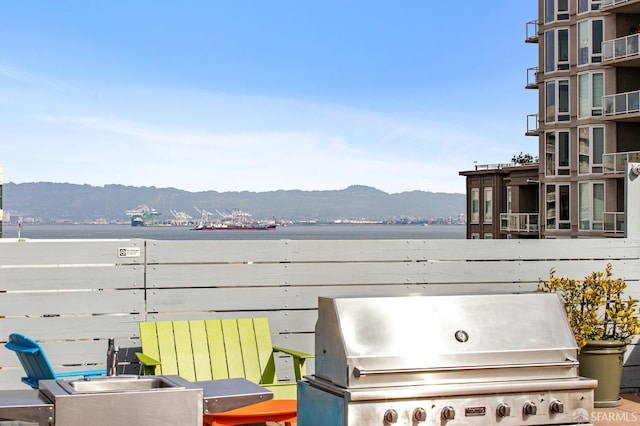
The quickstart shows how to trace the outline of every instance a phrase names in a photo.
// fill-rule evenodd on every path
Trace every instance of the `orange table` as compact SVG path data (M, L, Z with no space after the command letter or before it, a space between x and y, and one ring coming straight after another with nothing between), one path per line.
M270 422L285 422L285 426L291 426L291 422L297 422L297 400L268 400L228 411L204 415L204 426L229 426L240 425L249 423Z

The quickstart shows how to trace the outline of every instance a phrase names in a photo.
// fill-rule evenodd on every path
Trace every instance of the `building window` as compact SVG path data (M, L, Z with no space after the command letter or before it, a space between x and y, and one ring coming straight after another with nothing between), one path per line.
M491 233L484 233L484 239L493 239L493 234Z
M470 235L470 239L480 239L480 237L479 233L473 233Z
M603 218L605 199L605 188L603 182L584 182L579 184L579 230L603 230Z
M484 188L484 223L492 223L492 188Z
M546 82L545 83L545 123L551 123L555 121L555 81L551 80Z
M582 73L578 75L578 118L581 119L597 116L602 116L603 79L604 76L602 72L598 72L594 73Z
M472 188L471 191L471 223L479 223L479 189L477 188Z
M569 29L553 29L545 32L545 42L544 46L545 52L545 72L548 73L561 70L569 70Z
M557 121L570 121L569 106L569 80L558 80L558 108Z
M586 65L592 63L598 63L602 61L603 26L603 19L591 19L578 22L578 65Z
M603 173L603 165L604 143L604 127L580 127L578 130L578 174Z
M545 115L545 123L552 123L557 121L561 122L570 121L569 102L569 80L550 80L545 82L546 87L545 94L545 106L546 110Z
M584 13L591 11L596 11L600 9L601 5L601 0L578 0L578 12L579 14Z
M545 16L544 22L547 23L554 22L555 20L555 0L545 0L545 7L544 18Z
M569 150L570 140L570 133L567 129L560 131L556 131L546 132L545 149L545 174L548 176L566 176L570 175L570 155Z
M506 203L507 213L512 213L512 188L511 186L507 186L506 189Z
M569 185L563 184L546 184L546 228L549 230L561 230L570 229L570 190Z
M550 72L555 71L555 30L550 30L545 32L545 42L544 46L545 54L545 72Z
M545 23L553 22L556 20L569 20L569 13L568 0L545 0Z

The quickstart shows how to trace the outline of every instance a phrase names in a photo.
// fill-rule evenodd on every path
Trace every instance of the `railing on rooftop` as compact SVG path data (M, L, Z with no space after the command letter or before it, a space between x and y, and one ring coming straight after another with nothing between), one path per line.
M625 229L625 212L603 212L604 226L604 231L607 233L624 233Z
M528 163L517 163L513 162L509 163L504 163L482 164L475 164L475 170L498 170L509 167L515 167L526 166L530 165L539 164L539 162L537 159Z
M525 42L528 43L537 43L538 41L538 35L539 25L538 20L534 20L526 23L526 35Z
M539 213L500 213L500 231L507 232L539 232L538 223Z
M603 172L606 174L610 174L615 173L617 174L626 172L626 167L629 162L640 162L640 151L630 151L632 152L627 152L609 153L603 154Z
M603 96L604 116L613 116L622 114L635 113L640 112L640 91L636 90L630 92L620 93L612 95Z
M539 129L538 115L537 113L535 114L531 114L527 115L527 127L526 134L527 136L531 136L538 135Z
M539 69L536 65L536 67L531 67L527 69L527 76L526 85L525 87L530 89L534 89L538 88L538 83Z
M606 41L602 43L603 61L607 61L625 58L631 56L635 56L639 54L640 34L632 34L630 35Z

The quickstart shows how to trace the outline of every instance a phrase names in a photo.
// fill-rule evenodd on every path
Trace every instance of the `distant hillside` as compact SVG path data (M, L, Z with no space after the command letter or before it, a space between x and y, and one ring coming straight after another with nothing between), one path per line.
M342 190L313 191L285 190L266 192L218 192L214 191L190 192L172 188L138 187L118 185L108 185L101 187L63 183L52 183L41 182L17 184L9 183L4 185L3 201L5 210L10 212L12 216L32 217L42 221L65 220L79 222L101 219L114 220L128 220L125 211L145 204L161 212L160 221L174 218L170 210L184 212L196 218L200 218L196 208L212 212L230 210L237 208L250 213L256 219L307 220L330 221L337 219L389 220L403 218L414 218L425 219L455 217L465 211L465 195L416 191L391 194L366 186L351 186Z

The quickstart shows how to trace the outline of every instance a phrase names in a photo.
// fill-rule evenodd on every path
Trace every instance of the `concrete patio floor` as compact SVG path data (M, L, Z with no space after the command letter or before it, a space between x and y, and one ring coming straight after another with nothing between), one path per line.
M631 393L627 394L622 394L622 405L614 408L600 408L594 409L593 418L592 420L594 425L599 426L628 426L638 424L640 424L640 393Z

